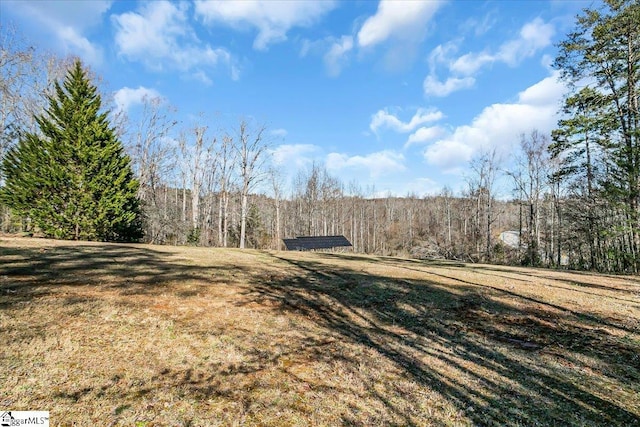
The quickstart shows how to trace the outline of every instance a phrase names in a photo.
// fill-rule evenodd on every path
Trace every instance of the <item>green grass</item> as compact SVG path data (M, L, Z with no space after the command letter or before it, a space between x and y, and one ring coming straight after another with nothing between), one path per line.
M250 251L63 242L49 240L0 238L0 343L1 372L0 409L51 411L52 425L363 425L468 425L549 426L640 425L640 283L639 278L342 254Z

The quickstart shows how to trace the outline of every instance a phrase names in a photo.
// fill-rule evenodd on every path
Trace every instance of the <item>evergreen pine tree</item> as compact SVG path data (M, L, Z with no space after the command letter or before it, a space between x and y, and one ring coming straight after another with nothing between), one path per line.
M559 128L554 133L554 143L551 147L552 155L563 162L557 178L572 181L585 189L585 200L590 204L579 206L578 227L583 229L588 240L591 260L588 267L603 270L640 272L640 60L640 3L636 0L606 0L596 7L586 9L577 18L576 28L560 43L555 65L572 90L571 96L566 99L564 111L567 117L559 122Z
M139 239L142 235L141 209L136 195L139 183L134 179L130 161L108 120L107 113L101 111L101 99L96 88L90 81L80 62L76 61L62 84L55 82L55 95L48 97L49 105L44 115L35 118L41 133L28 133L7 153L2 163L5 182L0 194L2 200L17 213L33 223L44 235L62 239L116 241L130 241Z

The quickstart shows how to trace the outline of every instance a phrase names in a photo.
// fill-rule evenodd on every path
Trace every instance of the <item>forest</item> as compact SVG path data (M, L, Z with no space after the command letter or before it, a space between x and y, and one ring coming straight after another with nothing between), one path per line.
M603 271L637 273L640 266L640 27L640 4L636 1L611 0L576 17L574 30L559 44L554 64L567 88L556 129L548 135L536 129L514 137L515 160L507 165L493 151L479 153L470 162L464 190L455 193L447 188L435 195L377 195L373 190L331 175L324 165L316 164L298 173L290 183L270 159L274 148L266 125L250 118L239 118L235 124L223 127L203 116L196 126L183 126L175 120L175 111L160 99L146 98L141 114L133 118L112 109L110 95L103 92L101 79L75 58L62 58L43 52L23 40L18 29L1 27L0 78L0 158L4 159L0 174L0 232L86 240L141 240L147 243L266 249L283 249L281 238L305 235L345 235L359 253ZM110 153L117 152L110 168L132 173L101 176L102 184L124 182L121 189L106 202L94 201L105 192L97 180L76 185L84 191L80 199L56 198L53 184L78 176L78 170L64 172L54 167L43 179L38 150L54 153L70 137L52 128L53 118L77 120L63 110L69 99L76 99L95 129L91 135L110 141L107 145L90 140L84 148L72 147L57 161L79 168L94 165ZM77 220L69 230L50 221L54 216L67 220L84 216L112 218L99 224ZM506 182L511 190L506 198L496 188ZM75 158L92 158L82 165ZM125 220L122 212L135 212Z

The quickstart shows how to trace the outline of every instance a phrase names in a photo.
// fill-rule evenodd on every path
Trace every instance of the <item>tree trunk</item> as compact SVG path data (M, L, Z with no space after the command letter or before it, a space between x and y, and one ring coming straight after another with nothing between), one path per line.
M241 220L240 243L240 249L245 249L246 229L246 223L248 207L248 198L246 192L243 192L241 200Z

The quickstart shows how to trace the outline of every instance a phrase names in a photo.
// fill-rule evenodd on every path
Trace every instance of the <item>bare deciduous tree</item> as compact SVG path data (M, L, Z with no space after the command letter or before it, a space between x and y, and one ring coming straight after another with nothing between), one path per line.
M63 59L51 54L43 54L27 43L14 27L0 25L0 159L4 156L7 149L25 132L37 132L35 117L43 112L47 102L46 96L52 94L53 88L53 82L63 78L68 68L73 62L72 58ZM92 80L96 80L94 75L91 75Z
M145 208L147 220L146 234L147 240L153 243L158 243L164 241L164 237L172 222L167 215L168 204L167 203L169 178L175 165L175 148L171 141L171 133L177 122L169 117L175 112L173 108L164 104L162 99L145 97L142 102L143 107L136 124L132 126L125 113L120 116L125 128L134 128L133 133L124 137L129 140L127 147L132 159L135 172L140 183L138 194Z
M218 175L219 183L218 192L219 190L218 209L218 245L225 247L228 245L229 223L229 205L230 189L233 185L232 181L235 164L235 151L233 148L233 139L230 135L225 135L220 142L216 155L216 159L219 171Z
M519 225L520 242L523 242L523 232L526 231L526 238L524 242L527 248L526 257L523 261L531 266L540 264L541 228L540 205L542 201L542 192L547 186L547 182L549 159L548 153L549 137L534 129L528 137L523 133L520 138L520 148L521 154L517 157L515 170L506 172L514 181L521 205L526 202L526 230L523 230L523 226Z
M275 213L272 237L272 245L274 249L280 249L282 245L281 239L283 236L281 230L281 204L283 197L283 176L282 171L272 166L269 168L268 173L273 200Z
M492 260L492 227L495 220L494 209L494 188L499 166L499 162L495 150L488 152L482 151L470 162L470 168L473 175L469 177L469 195L475 198L475 205L476 249L479 254L484 243L484 259L488 261Z
M263 168L269 148L268 143L265 139L265 133L266 127L262 125L253 125L246 120L242 119L239 123L234 141L234 147L236 151L238 164L238 170L240 181L241 212L240 215L240 239L239 246L241 249L245 248L247 216L248 214L248 199L250 191L254 189L255 185L264 178L264 172Z

